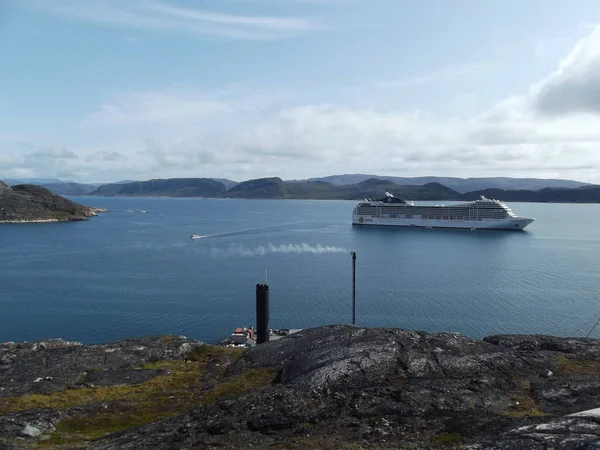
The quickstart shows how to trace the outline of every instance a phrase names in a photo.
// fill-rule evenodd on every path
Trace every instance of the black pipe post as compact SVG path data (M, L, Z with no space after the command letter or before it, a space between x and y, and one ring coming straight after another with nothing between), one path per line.
M356 252L351 252L352 256L352 324L355 325L356 323L356 267Z
M256 284L256 308L257 330L257 344L260 344L269 341L269 286L266 284Z

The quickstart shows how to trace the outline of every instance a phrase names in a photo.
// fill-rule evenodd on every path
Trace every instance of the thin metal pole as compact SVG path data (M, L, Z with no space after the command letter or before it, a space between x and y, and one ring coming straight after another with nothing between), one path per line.
M355 303L356 297L356 252L352 252L352 324L355 325L356 323L356 301Z
M585 337L588 338L594 330L596 327L600 322L600 317L597 322L596 322L592 328L587 334Z

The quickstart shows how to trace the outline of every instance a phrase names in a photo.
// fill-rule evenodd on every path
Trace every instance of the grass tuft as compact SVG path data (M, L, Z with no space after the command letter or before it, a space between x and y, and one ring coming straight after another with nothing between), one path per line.
M434 440L437 445L445 447L456 447L463 443L464 439L462 435L458 433L447 433L443 434L435 435Z
M511 402L510 406L502 412L505 417L515 418L528 417L541 417L549 415L541 409L536 401L532 396L530 381L520 381L518 384L520 389L511 393L509 397Z
M565 374L584 375L600 375L600 361L594 360L573 359L564 356L560 356L555 359L557 372Z
M232 362L239 360L243 355L246 349L242 348L232 348L215 346L204 344L194 347L186 356L186 360L193 361L200 361L205 362L210 359L218 357L227 357Z

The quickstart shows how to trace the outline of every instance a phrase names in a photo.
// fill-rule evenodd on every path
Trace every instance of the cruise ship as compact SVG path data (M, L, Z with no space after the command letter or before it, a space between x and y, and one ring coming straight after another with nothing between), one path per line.
M491 229L500 230L523 230L535 219L516 216L513 212L503 201L488 199L483 196L479 199L471 202L449 205L416 205L411 201L405 201L386 192L386 197L378 200L367 199L361 202L354 208L352 219L353 225L399 226L410 227L441 228Z

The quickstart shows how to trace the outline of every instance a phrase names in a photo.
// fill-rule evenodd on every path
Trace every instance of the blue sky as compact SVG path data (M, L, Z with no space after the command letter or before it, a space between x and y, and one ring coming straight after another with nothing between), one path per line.
M80 181L104 181L184 176L226 177L241 180L263 176L280 176L287 179L355 172L397 175L484 176L522 176L572 178L599 183L600 99L600 1L527 0L425 0L421 1L379 0L3 0L0 9L0 178L55 177Z

